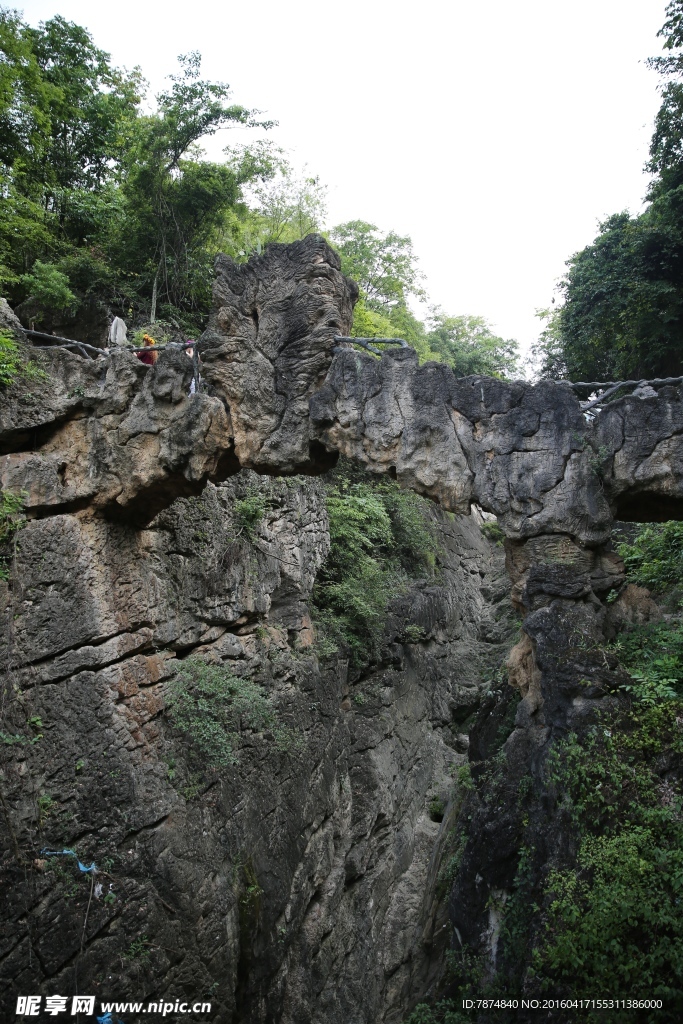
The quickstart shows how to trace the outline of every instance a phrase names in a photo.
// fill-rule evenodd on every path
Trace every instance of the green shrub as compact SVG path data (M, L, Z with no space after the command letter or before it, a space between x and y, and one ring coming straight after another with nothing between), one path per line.
M552 975L574 981L577 971L583 976L584 985L600 990L616 987L667 999L683 997L683 916L680 909L681 892L683 887L683 828L671 820L668 827L646 827L626 822L615 834L587 836L580 847L576 869L553 873L548 880L548 889L554 897L549 910L547 928L549 939L539 958L544 969Z
M465 764L458 766L456 773L457 782L459 786L468 791L472 791L476 788L472 776L470 763L466 762Z
M428 812L431 820L435 822L441 822L443 819L445 808L443 800L438 796L433 796L429 803Z
M14 383L17 377L21 373L22 367L22 362L18 344L14 338L9 334L5 332L0 332L0 385L7 387Z
M353 670L379 657L390 600L405 592L411 580L433 577L437 548L435 530L428 503L414 494L402 491L393 483L374 484L342 478L340 483L329 487L326 496L330 535L330 552L318 575L313 594L316 624L321 641L328 653L342 648L348 652ZM407 639L417 638L416 628L412 627Z
M638 700L652 705L662 700L683 697L683 623L675 620L635 627L630 631L621 634L611 646L633 679L633 683L625 688Z
M70 289L68 277L55 266L36 260L30 273L22 275L20 280L31 296L42 307L47 310L74 311L79 301Z
M235 501L232 507L235 522L241 532L245 534L250 540L254 538L257 526L263 519L268 506L267 498L257 490L249 492L244 498Z
M22 528L26 521L22 511L26 497L26 492L16 493L5 491L0 491L0 543L8 541L16 531Z
M403 634L401 638L402 642L414 644L426 639L427 634L424 628L418 624L410 623L403 626Z
M404 1024L465 1024L473 1019L465 1014L458 1011L456 1003L452 1000L442 1000L434 1004L422 1003L418 1004L406 1020Z
M0 387L8 387L22 380L32 382L43 382L50 379L48 374L33 360L24 361L18 344L15 338L9 333L0 331Z
M34 359L30 359L22 368L22 375L25 381L35 383L41 383L50 381L50 376Z
M646 586L656 592L661 593L680 584L683 574L683 522L670 521L660 524L650 524L643 527L631 543L623 543L618 546L618 553L624 560L630 581Z
M261 687L248 679L236 677L225 666L208 664L196 658L188 658L180 667L168 685L167 694L167 706L170 718L175 727L185 734L193 749L195 756L210 768L225 767L235 763L237 759L234 750L241 729L245 726L256 730L271 729L276 725L275 711L270 700Z
M505 536L503 531L497 521L485 521L481 527L481 531L488 540L492 543L499 545L503 543Z
M26 519L23 513L23 509L26 496L26 492L15 493L0 490L0 580L8 581L10 573L9 567L10 559L10 542L17 532L25 525Z
M548 761L548 781L558 787L575 833L578 852L573 866L550 873L545 886L547 905L544 934L532 957L532 969L541 991L564 992L601 991L616 987L659 997L680 1007L683 1001L683 828L681 782L673 775L662 778L663 765L681 764L683 736L679 724L683 703L671 700L654 705L637 705L626 715L606 717L582 740L572 734L556 746ZM678 1019L674 1016L661 1014L664 1021Z

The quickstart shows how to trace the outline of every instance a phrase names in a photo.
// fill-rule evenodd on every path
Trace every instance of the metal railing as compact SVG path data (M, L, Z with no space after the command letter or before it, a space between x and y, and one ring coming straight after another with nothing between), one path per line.
M333 339L334 342L341 343L351 343L356 344L377 355L382 355L381 351L373 346L379 344L386 345L384 344L398 345L404 348L410 347L404 339L396 338L360 338L335 335ZM333 348L333 352L343 351L337 348Z
M603 403L623 388L635 388L649 386L655 389L683 383L683 376L675 377L633 380L598 382L576 382L561 380L553 382L575 389L587 389L591 392L598 390L603 392L596 397L580 403L582 411L586 412ZM84 357L89 351L97 357L109 355L113 349L102 349L83 342L29 329L23 329L26 335L33 338L47 340L55 343L38 347L50 349L66 347L80 350ZM160 345L137 347L126 345L113 346L135 354L145 352L159 352L169 348L185 349L193 348L193 364L195 372L195 383L198 390L200 381L200 363L196 340L187 342L169 342ZM334 335L333 342L357 345L380 357L382 353L375 345L396 345L402 348L410 347L403 338L366 338ZM333 353L345 351L337 346L332 349Z

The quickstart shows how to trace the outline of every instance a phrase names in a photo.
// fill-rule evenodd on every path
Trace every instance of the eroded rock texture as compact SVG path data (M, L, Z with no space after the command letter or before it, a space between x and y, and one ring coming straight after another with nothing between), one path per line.
M439 515L441 581L417 586L396 604L389 626L387 660L350 686L346 661L319 662L311 645L310 590L329 541L320 487L313 483L264 482L242 474L232 482L175 502L144 530L75 512L31 521L22 532L4 602L5 668L14 693L3 727L8 735L42 738L5 747L2 788L9 832L3 870L2 976L9 993L91 991L110 999L196 998L214 1002L213 1021L397 1022L439 975L447 912L433 894L440 827L429 806L449 802L453 768L466 760L462 724L477 706L484 677L506 647L506 587L500 553L483 539L474 519ZM198 773L185 742L163 714L166 680L190 651L258 682L272 699L288 739L244 730L236 766L207 778ZM269 508L252 541L244 539L234 518L235 503L259 488ZM84 930L91 881L68 859L41 857L40 850L76 846L82 860L97 862L104 891L93 900ZM405 622L422 627L419 643L405 640Z
M667 519L680 512L683 406L679 388L663 388L655 398L625 397L590 417L583 415L578 399L569 386L545 381L535 386L476 377L457 379L448 367L434 363L419 367L415 353L409 349L387 351L380 361L353 351L338 353L323 387L312 396L311 417L315 433L326 445L364 463L375 472L393 472L401 482L438 500L444 507L463 512L473 500L497 516L508 538L521 539L547 534L565 535L593 547L608 539L614 514L627 518L644 507Z
M412 349L389 350L380 361L347 348L333 352L335 335L348 331L357 289L340 273L338 257L321 238L313 236L290 246L274 246L242 267L220 258L215 289L216 311L201 343L205 391L190 395L192 364L180 351L164 351L154 367L146 367L125 351L91 362L61 351L45 356L52 383L23 405L8 402L2 412L2 486L29 492L28 506L36 512L87 505L117 516L148 518L180 493L198 493L207 479L222 480L242 467L278 474L325 471L340 452L431 497L453 512L467 511L473 501L495 514L511 540L559 533L592 548L608 541L613 516L630 517L645 505L663 519L677 513L683 499L683 406L679 389L666 388L650 398L628 396L587 418L570 386L545 382L535 386L476 377L458 379L444 364L419 365Z
M529 777L541 836L552 836L554 818L543 791L543 766L555 739L590 722L620 683L614 668L586 650L602 636L606 613L602 598L623 580L623 566L608 545L613 516L661 519L681 514L683 406L679 389L617 400L588 419L569 386L457 378L443 365L420 366L410 350L387 352L379 361L346 348L333 354L335 335L348 332L355 292L326 243L314 236L292 246L275 246L243 268L219 262L213 322L201 342L205 389L191 395L192 364L182 352L167 351L149 368L124 351L91 362L61 351L39 355L46 377L3 392L0 410L0 485L24 496L28 522L9 549L10 581L1 582L5 711L1 810L5 829L1 972L10 993L91 991L109 998L199 997L214 1001L213 1021L398 1024L416 1000L439 987L443 947L463 940L495 971L501 906L515 881L525 809L516 792ZM446 509L465 514L474 500L497 516L504 531L513 603L525 616L521 638L507 660L521 703L491 694L474 730L469 758L478 788L465 807L471 823L462 850L447 846L463 795L451 775L467 758L466 725L493 664L512 643L495 610L506 599L498 552L483 539L474 518L438 513L443 578L417 587L393 604L384 662L351 683L346 663L317 660L309 596L329 538L317 483L254 483L244 466L269 475L323 472L339 452L435 499ZM238 764L210 781L197 773L164 711L167 682L178 662L192 652L257 681L271 698L283 731L242 729ZM76 845L82 860L95 859L103 889L90 900L90 876L39 851ZM235 509L252 490L266 495L267 515L255 534L240 528ZM502 749L509 770L498 782L481 767ZM541 849L534 869L540 879L557 851ZM0 315L30 355L16 322L5 307ZM445 915L444 886L452 885L449 922Z
M331 361L334 336L350 331L354 304L359 293L355 284L341 275L339 258L321 238L313 236L291 245L270 245L263 255L240 267L224 256L217 259L214 297L217 309L203 338L203 357L206 379L214 392L226 400L232 412L235 453L241 465L271 473L319 471L332 463L319 447L311 453L312 436L308 428L310 395L324 380Z

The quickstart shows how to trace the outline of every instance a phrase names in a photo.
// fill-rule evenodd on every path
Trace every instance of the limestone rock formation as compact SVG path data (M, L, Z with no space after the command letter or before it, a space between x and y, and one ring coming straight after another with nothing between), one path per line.
M466 511L473 501L496 515L506 535L513 539L559 534L592 548L608 539L614 514L627 519L646 503L654 502L663 519L680 510L683 493L679 463L683 455L680 436L683 405L679 388L663 388L656 397L622 398L592 417L584 416L578 399L568 385L545 382L534 385L475 377L458 379L446 365L430 363L420 367L411 349L392 349L377 360L363 353L344 351L336 355L325 383L311 398L311 419L316 437L329 447L366 464L373 472L394 474L403 484L428 495L454 511Z
M335 335L349 333L358 288L341 274L339 257L321 238L313 236L291 245L269 245L264 253L240 267L224 256L217 260L214 299L217 308L202 339L204 373L213 393L218 394L230 407L236 457L242 466L276 474L327 469L335 460L324 459L324 451L310 452L312 438L308 428L310 395L323 383L331 362Z
M411 350L391 350L378 360L347 347L333 353L336 335L348 332L356 292L323 239L312 236L292 246L275 246L243 267L219 260L215 312L200 345L204 387L190 395L191 362L169 348L152 367L119 350L90 361L64 351L34 352L7 308L0 316L43 372L0 393L0 487L22 497L28 524L5 544L0 593L6 697L0 806L5 829L1 975L17 991L72 991L77 982L114 999L187 993L217 1004L219 1024L399 1023L413 1004L440 983L442 948L460 937L495 970L502 905L514 886L525 819L538 823L537 881L561 855L562 811L543 795L544 764L557 738L582 729L619 698L620 671L599 649L608 613L602 599L625 578L609 537L614 516L654 519L680 515L683 492L683 405L679 388L649 389L586 414L570 386L455 377L444 365L419 365ZM315 482L255 482L248 469L270 476L325 472L339 452L432 498L459 517L438 510L442 580L416 587L392 604L382 659L356 680L342 660L320 663L309 608L311 586L329 544L322 494ZM224 773L196 772L183 735L165 709L170 678L191 654L259 685L278 726L240 724L236 765ZM506 602L501 549L488 545L468 511L473 501L496 515L503 529L513 604L524 617L522 635L507 663L522 700L497 680L468 739L467 731L493 666L513 644L510 630L496 616ZM75 846L99 865L103 888L96 896L73 866L40 851ZM239 526L239 503L258 493L265 515L258 529ZM461 849L449 848L455 824L465 811L471 823ZM472 774L454 786L450 774L467 764ZM451 885L448 921L443 888Z
M310 591L329 541L321 487L313 482L260 481L246 472L217 488L209 483L201 496L178 499L144 529L77 510L31 520L19 535L10 584L3 584L4 669L15 693L3 723L6 745L1 786L9 830L3 872L2 976L11 996L30 990L69 993L76 987L113 999L196 998L213 1002L217 1022L397 1022L438 977L447 908L433 895L440 828L429 807L449 801L453 771L465 758L460 725L476 708L487 666L504 654L506 592L501 551L485 542L472 516L455 521L438 512L441 581L416 587L396 604L387 629L387 659L354 682L339 657L321 665L311 644ZM284 742L271 731L243 728L235 766L203 776L164 710L169 678L190 653L258 683L273 705ZM97 863L102 890L88 908L91 882L69 861L40 854L76 845L82 860ZM235 509L257 492L267 505L264 518L250 539L240 532ZM420 641L408 642L402 632L406 621L420 627Z
M665 517L679 509L683 498L683 407L679 388L663 388L656 397L624 397L588 418L568 385L512 383L477 377L458 379L444 364L419 365L412 349L389 350L380 361L347 348L332 354L336 333L348 331L356 287L340 274L338 258L321 238L312 236L291 246L274 246L242 267L221 258L215 289L217 307L201 345L205 391L190 395L191 364L181 353L167 350L153 368L142 365L129 353L117 351L93 362L60 351L45 357L54 381L53 394L32 407L3 411L3 487L29 491L28 508L69 507L85 502L112 515L148 518L179 493L198 493L207 479L222 480L242 467L278 474L325 471L340 452L435 499L450 511L466 512L473 501L497 516L506 535L513 540L559 534L592 549L608 541L614 514L627 518L648 501Z

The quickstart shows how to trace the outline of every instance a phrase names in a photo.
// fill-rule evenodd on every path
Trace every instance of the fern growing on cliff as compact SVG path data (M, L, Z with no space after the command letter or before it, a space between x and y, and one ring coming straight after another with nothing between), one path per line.
M273 728L276 723L275 711L270 700L261 687L248 679L235 676L225 666L208 664L197 658L190 658L183 662L167 688L166 702L171 722L187 738L195 755L211 768L223 768L236 763L235 747L242 729L264 730Z
M12 336L5 332L0 332L0 385L4 387L10 386L14 382L21 371L21 359L18 345L16 341Z
M338 483L329 487L326 498L330 529L330 552L316 580L313 597L318 633L322 635L324 652L330 653L343 648L349 653L352 666L355 670L379 656L390 600L405 592L411 581L433 577L436 560L436 536L428 502L411 492L402 491L396 484L384 482L377 484L356 480L342 468Z

